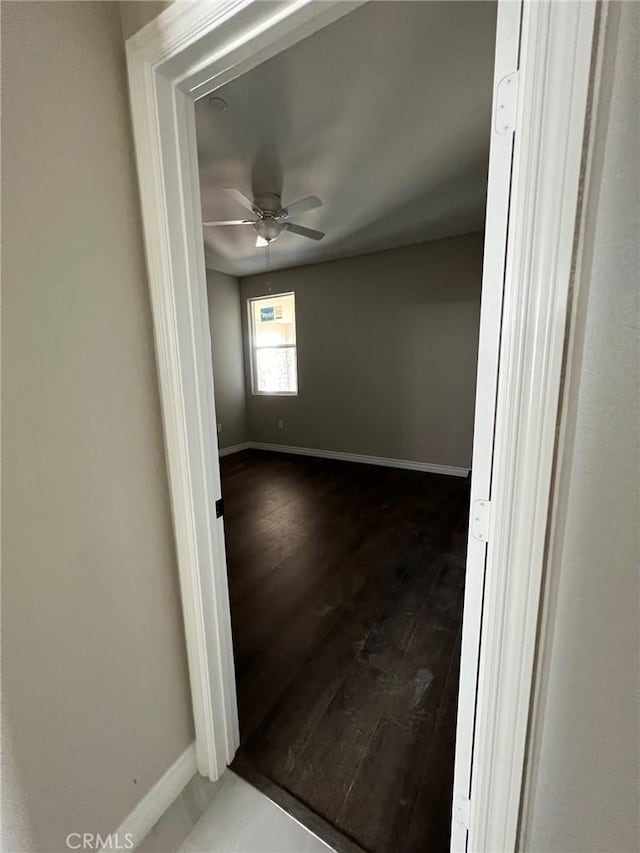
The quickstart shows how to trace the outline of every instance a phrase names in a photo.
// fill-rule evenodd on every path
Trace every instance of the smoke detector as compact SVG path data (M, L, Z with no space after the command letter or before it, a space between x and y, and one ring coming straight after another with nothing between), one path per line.
M223 112L227 110L228 106L227 102L223 98L216 96L214 96L209 99L209 104L212 109L218 112Z

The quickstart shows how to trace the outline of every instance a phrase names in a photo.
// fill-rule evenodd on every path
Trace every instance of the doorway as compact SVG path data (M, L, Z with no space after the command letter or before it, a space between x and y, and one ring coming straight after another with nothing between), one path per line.
M456 767L461 783L454 810L452 848L463 849L469 835L472 846L511 848L517 826L517 800L513 794L513 772L522 769L530 656L533 647L536 600L521 594L539 583L546 489L550 476L551 445L563 337L548 319L565 313L568 281L593 18L592 5L526 6L523 20L510 18L507 3L499 5L497 58L503 57L502 48L523 40L517 98L505 96L494 86L494 106L512 117L499 129L492 122L491 161L504 134L513 154L515 185L511 186L511 158L506 182L490 167L487 230L500 222L490 205L497 186L510 204L509 227L517 230L504 259L505 237L485 250L485 275L489 258L501 257L505 273L496 286L509 297L505 310L483 294L483 317L502 318L496 428L485 439L494 451L493 493L473 500L472 532L485 549L480 575L484 591L482 652L478 668L479 630L468 630L469 593L465 607ZM198 764L202 772L215 778L233 755L238 741L226 591L222 523L210 514L219 493L219 472L208 442L215 446L214 406L207 358L208 338L203 266L197 250L200 216L196 187L193 101L349 11L334 4L291 3L274 12L264 4L228 4L209 10L174 11L159 25L127 44L155 320L194 708ZM488 370L481 332L478 389L496 381L497 368ZM526 570L501 584L507 565L526 556ZM522 505L518 499L531 472L536 472L536 489ZM490 733L497 720L505 720L499 746ZM550 291L541 288L542 268L555 284ZM480 460L476 422L473 481ZM509 763L500 760L507 743L513 744ZM551 190L561 177L562 199ZM514 115L520 123L513 147ZM495 334L484 342L496 350ZM470 785L471 746L475 771ZM526 458L520 435L527 433ZM209 35L215 32L217 48L213 50ZM530 157L532 149L544 151L540 157ZM500 36L500 19L509 24ZM535 399L529 389L544 389Z
M217 424L241 750L230 767L274 796L278 788L364 850L375 851L449 848L477 362L497 14L497 3L376 3L362 6L196 102L195 111Z

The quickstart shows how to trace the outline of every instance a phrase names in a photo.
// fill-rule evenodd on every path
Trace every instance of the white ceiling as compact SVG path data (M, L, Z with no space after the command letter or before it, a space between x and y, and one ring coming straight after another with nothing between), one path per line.
M325 206L297 217L297 223L327 232L321 243L284 232L270 247L272 270L368 252L482 229L484 222L496 9L496 2L432 2L428 0L377 0L362 7L216 91L228 104L227 112L214 112L205 97L195 105L203 214L205 220L243 218L249 214L221 189L235 186L251 198L263 192L279 192L285 205L311 193L321 197ZM204 228L207 265L240 277L266 270L266 251L257 248L252 227Z

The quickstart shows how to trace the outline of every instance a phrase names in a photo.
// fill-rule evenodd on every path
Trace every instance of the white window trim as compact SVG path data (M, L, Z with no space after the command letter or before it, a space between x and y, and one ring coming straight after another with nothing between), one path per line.
M299 383L297 329L297 315L295 307L295 291L282 292L284 293L268 294L247 298L248 324L251 391L252 396L280 397L298 397L300 388ZM259 347L254 344L256 333L254 315L252 309L252 304L257 301L280 298L287 296L294 296L294 323L296 343ZM292 392L282 391L261 391L257 389L255 352L259 349L294 349L296 357L296 384L297 390Z

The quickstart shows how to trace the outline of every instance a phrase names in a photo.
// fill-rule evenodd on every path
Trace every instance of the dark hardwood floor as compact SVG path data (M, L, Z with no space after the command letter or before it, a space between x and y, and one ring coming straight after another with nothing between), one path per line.
M242 746L236 768L241 775L248 763L365 849L377 853L431 853L448 850L469 490L467 481L454 477L248 450L221 460L231 604Z

